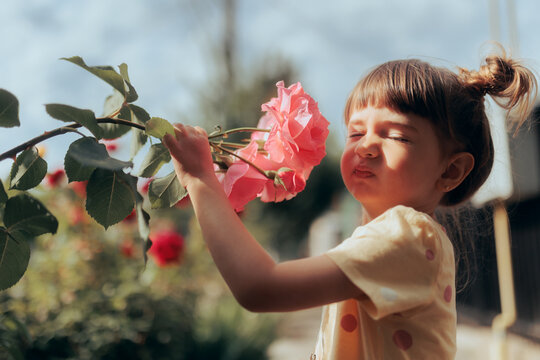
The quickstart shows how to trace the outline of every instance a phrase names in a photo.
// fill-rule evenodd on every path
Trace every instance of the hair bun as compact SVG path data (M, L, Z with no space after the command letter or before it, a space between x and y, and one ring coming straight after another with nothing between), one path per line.
M485 64L482 65L478 71L472 71L464 69L460 69L460 75L465 86L480 96L484 96L487 94L494 96L504 96L504 91L510 87L514 81L515 75L515 71L513 65L512 60L508 60L503 57L494 55L491 55L485 58Z
M518 61L507 57L503 49L501 48L502 55L490 55L485 58L485 61L478 71L470 71L466 69L460 69L460 75L463 85L470 91L482 97L488 94L493 97L494 101L502 107L510 111L515 108L518 114L517 119L518 127L524 122L530 111L536 97L537 89L537 84L536 79L532 71L525 67Z

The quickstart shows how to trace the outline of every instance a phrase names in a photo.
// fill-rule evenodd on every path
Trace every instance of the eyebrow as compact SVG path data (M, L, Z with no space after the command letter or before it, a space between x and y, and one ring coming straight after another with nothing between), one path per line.
M393 126L407 129L416 133L419 133L419 130L413 125L395 121L387 120L381 122L382 126ZM362 119L351 119L351 120L348 125L353 125L356 123L363 123Z

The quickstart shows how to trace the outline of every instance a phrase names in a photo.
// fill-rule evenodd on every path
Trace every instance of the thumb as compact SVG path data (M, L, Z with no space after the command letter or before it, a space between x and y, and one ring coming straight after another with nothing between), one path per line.
M162 143L170 150L172 150L177 144L177 140L172 136L173 135L166 133L162 139Z
M170 134L166 134L162 139L162 144L168 149L172 156L176 158L176 154L180 152L179 146L178 145L178 141Z

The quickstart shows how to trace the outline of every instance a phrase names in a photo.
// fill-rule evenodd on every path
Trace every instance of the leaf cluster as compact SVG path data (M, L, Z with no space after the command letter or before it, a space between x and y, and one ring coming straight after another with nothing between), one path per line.
M113 89L113 94L106 98L103 117L97 117L92 110L54 103L44 105L49 117L68 124L38 136L0 155L0 161L9 158L14 158L8 181L8 193L2 185L0 192L0 206L4 219L4 226L0 227L0 291L11 286L25 273L29 256L28 239L48 232L55 233L58 221L43 205L26 192L38 186L47 174L47 163L40 155L35 145L51 137L70 132L80 133L81 138L70 144L64 157L64 168L69 182L78 181L87 182L85 208L89 215L106 229L124 219L135 209L139 222L140 236L144 250L149 247L149 214L143 209L143 198L137 188L138 177L150 178L155 176L162 166L171 160L168 150L159 142L166 133L175 133L172 125L165 119L150 116L146 110L134 104L139 97L129 78L127 65L123 63L116 69L110 66L88 66L81 57L76 56L63 59L80 67L109 84ZM156 178L150 186L149 193L152 208L171 207L187 195L186 191L180 184L174 172L162 178ZM14 127L20 125L19 112L19 102L15 95L4 89L0 89L0 127ZM130 161L121 160L111 157L101 139L115 139L131 132ZM159 141L151 145L138 170L134 171L133 159L151 136ZM80 132L80 128L87 129L91 136ZM11 197L12 192L18 194Z

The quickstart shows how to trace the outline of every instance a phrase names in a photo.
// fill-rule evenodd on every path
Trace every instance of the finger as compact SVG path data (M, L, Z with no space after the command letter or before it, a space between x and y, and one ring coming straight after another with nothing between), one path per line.
M208 136L207 132L206 131L206 130L199 126L195 126L194 129L198 134L203 136L207 138Z
M183 134L185 134L184 128L183 127L180 129L176 127L174 128L175 134L176 139L177 139L181 138Z
M173 127L179 130L183 130L185 126L183 125L185 124L179 123L175 123L174 122Z
M169 149L172 147L175 140L172 135L167 133L167 135L166 133L162 139L163 146L164 145Z

